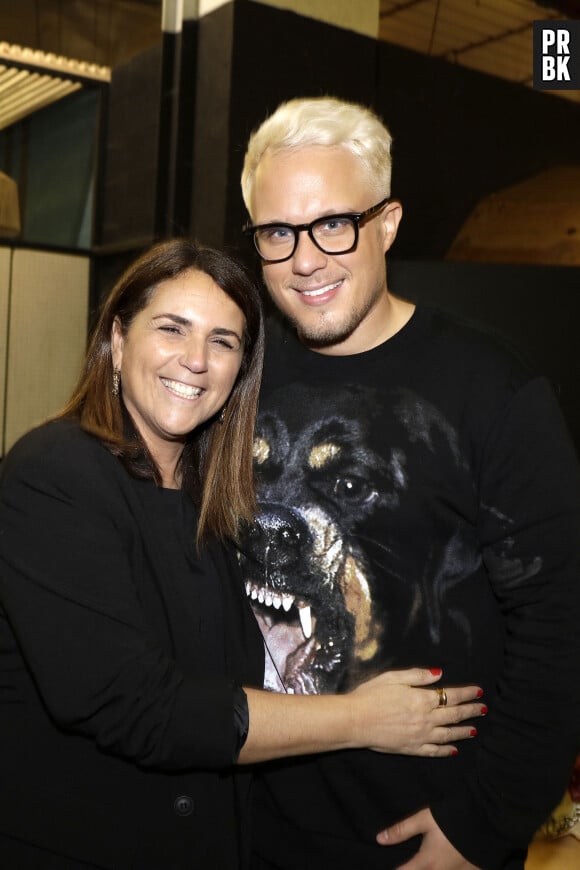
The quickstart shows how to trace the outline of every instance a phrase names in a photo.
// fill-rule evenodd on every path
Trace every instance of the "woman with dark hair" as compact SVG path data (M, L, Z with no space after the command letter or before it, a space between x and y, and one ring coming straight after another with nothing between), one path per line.
M108 297L90 343L79 383L63 413L20 439L1 466L0 483L0 865L4 868L217 868L246 866L248 775L242 764L284 756L359 746L394 752L445 756L454 751L451 741L470 736L471 727L457 724L480 713L476 687L447 690L447 706L441 706L442 691L425 691L441 674L418 669L382 675L344 696L282 696L261 691L264 662L262 639L242 588L232 543L254 510L251 448L264 338L258 292L241 267L224 255L182 239L158 244L128 268Z
M210 248L200 247L185 239L177 239L154 247L127 269L108 299L92 338L77 388L60 416L77 418L82 427L108 445L112 453L122 459L130 472L139 477L153 478L158 485L163 485L156 464L137 432L132 433L138 440L126 440L126 428L128 421L123 391L110 388L120 370L116 369L111 350L111 336L117 328L120 337L126 335L135 317L151 300L159 284L187 274L192 270L205 275L233 301L244 317L243 342L238 341L234 354L241 355L240 368L230 396L219 417L220 426L206 425L189 432L179 457L181 485L195 500L201 494L198 536L200 541L208 531L222 538L236 538L240 520L250 520L255 510L253 479L252 441L263 354L263 328L259 292L241 266L221 253ZM224 339L218 336L213 345L224 347ZM173 326L160 324L161 331L176 330ZM215 413L210 418L215 424Z

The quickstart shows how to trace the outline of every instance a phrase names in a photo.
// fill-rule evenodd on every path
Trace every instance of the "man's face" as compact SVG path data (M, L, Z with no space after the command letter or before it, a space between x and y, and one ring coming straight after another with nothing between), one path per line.
M325 254L316 247L306 232L301 233L294 256L283 263L263 263L264 279L274 302L296 327L302 341L320 352L339 355L359 353L374 347L384 339L389 307L386 279L385 253L394 240L401 215L400 205L389 202L381 212L361 225L357 249L347 254ZM304 148L265 155L257 168L251 203L253 224L277 222L303 224L327 215L350 212L363 212L382 198L373 188L355 156L343 147L308 146Z

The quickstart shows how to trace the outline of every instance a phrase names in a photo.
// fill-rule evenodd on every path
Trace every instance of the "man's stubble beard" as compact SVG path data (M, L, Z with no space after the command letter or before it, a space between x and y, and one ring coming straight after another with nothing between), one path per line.
M287 314L285 315L296 330L301 343L312 349L322 349L334 346L342 343L352 336L352 335L370 313L379 300L382 294L382 288L377 288L374 294L363 301L361 305L347 313L346 317L339 322L327 321L326 312L321 311L317 323L303 327L298 319Z

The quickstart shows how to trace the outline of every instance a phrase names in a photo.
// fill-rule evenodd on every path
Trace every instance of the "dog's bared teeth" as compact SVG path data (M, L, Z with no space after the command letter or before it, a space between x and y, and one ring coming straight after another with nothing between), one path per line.
M312 622L311 607L308 605L300 605L298 608L299 617L303 633L306 639L310 639L312 632Z
M272 597L272 601L274 608L278 610L281 607L282 603L282 596L278 593L274 593Z
M284 611L288 612L292 606L294 602L294 596L287 594L282 594L282 606Z
M262 604L264 603L265 597L265 591L263 587L261 587L258 591L257 596L258 602Z
M266 589L264 599L264 603L269 607L272 605L273 601L273 596L272 592L268 589Z
M258 597L258 590L256 586L252 586L251 591L251 598L252 600L256 600Z
M252 587L250 581L246 581L245 585L246 595L249 597L251 595Z

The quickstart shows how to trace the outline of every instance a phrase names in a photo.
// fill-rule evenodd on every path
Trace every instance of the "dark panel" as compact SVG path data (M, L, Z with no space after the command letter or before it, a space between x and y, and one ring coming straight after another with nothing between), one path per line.
M392 292L416 302L431 304L458 314L499 334L552 381L576 444L580 453L580 365L577 351L580 316L580 268L451 263L389 260L389 286Z
M551 166L562 164L580 164L580 105L390 45L382 43L380 52L378 108L394 134L393 192L403 200L405 216L396 245L396 256L407 259L438 259L443 257L463 223L479 199L490 193L525 179Z
M376 71L379 44L374 40L355 33L289 12L275 9L249 0L242 2L235 2L235 23L232 70L232 92L230 122L230 154L226 242L245 245L239 230L246 217L241 197L239 182L248 135L280 102L298 96L337 95L345 99L373 104L375 100Z
M155 238L169 238L176 233L174 225L177 156L182 48L182 33L164 32L162 38L162 51L160 97L158 125L159 133L158 137L155 217Z
M200 241L218 247L223 245L228 183L228 166L230 146L229 129L230 125L232 73L232 51L234 20L234 4L230 3L201 18L198 24L197 67L196 79L191 81L189 93L195 107L195 126L192 157L192 178L193 194L191 206L190 231Z
M105 127L106 139L102 156L101 187L98 213L100 217L91 274L90 325L94 324L100 302L109 291L123 270L154 238L161 73L161 33L160 44L113 70Z
M103 203L103 224L100 236L103 246L139 245L153 239L159 121L161 60L160 44L113 70L108 115L108 139L105 157Z
M89 310L88 315L88 328L90 333L96 324L102 304L123 272L143 251L143 246L135 249L131 248L105 254L93 256L91 264Z
M193 160L195 140L195 113L196 109L195 86L197 79L198 49L198 21L185 21L183 26L182 41L180 87L179 96L179 123L177 147L177 154L174 225L176 234L183 235L189 232L193 190Z

